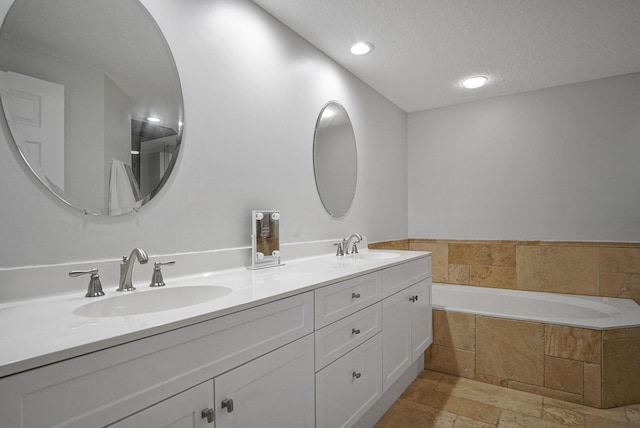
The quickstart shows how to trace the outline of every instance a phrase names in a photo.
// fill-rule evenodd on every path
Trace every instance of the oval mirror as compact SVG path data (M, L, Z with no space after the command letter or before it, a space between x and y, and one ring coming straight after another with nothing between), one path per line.
M332 217L337 219L345 216L352 203L355 194L357 179L357 152L354 131L349 117L344 107L337 102L332 101L323 107L317 120L314 137L313 154L314 171L317 190L323 205L326 210Z
M174 60L164 36L150 14L138 0L16 0L11 7L0 30L0 97L6 124L24 161L44 186L69 205L92 215L118 215L137 210L155 195L166 181L174 166L181 143L183 123L183 105L181 88Z

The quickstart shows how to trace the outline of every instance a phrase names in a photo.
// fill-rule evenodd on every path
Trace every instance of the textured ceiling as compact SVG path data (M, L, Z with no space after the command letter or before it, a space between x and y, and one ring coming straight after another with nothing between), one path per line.
M640 71L640 0L252 0L408 113L486 98ZM492 79L488 86L473 91L460 88L459 81L470 74L486 74ZM375 44L375 50L369 55L359 57L349 54L349 46L357 40L367 40Z

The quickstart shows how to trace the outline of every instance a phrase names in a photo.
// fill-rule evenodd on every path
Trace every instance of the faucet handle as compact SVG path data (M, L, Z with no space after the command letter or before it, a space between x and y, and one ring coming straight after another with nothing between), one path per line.
M336 256L344 256L344 253L343 242L338 242L333 244L335 246L337 246Z
M105 294L102 289L102 286L99 278L98 269L94 268L89 270L73 270L69 272L69 277L76 277L87 274L91 275L89 284L87 292L85 297L93 297L104 296Z
M154 269L151 280L150 287L161 287L166 285L163 279L161 270L161 266L166 265L174 265L176 260L171 260L164 262L154 262Z
M354 241L352 247L351 253L353 254L357 254L358 252L357 243L358 242Z

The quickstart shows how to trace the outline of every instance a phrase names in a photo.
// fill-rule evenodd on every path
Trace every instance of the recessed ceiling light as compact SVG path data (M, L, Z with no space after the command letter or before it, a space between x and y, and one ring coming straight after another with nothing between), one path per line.
M152 116L146 118L147 120L147 121L155 123L159 123L160 122L160 118Z
M462 86L463 86L468 89L474 89L479 88L485 85L488 81L488 77L484 76L473 76L467 78L462 81Z
M374 47L372 43L362 41L356 43L351 46L350 51L352 54L357 55L363 55L367 54L372 51Z

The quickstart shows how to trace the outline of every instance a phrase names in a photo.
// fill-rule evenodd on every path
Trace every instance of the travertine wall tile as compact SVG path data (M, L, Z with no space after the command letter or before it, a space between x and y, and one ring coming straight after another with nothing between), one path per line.
M507 245L503 245L497 244L495 245L491 245L492 263L493 266L514 267L516 266L516 244Z
M608 340L626 338L640 337L640 327L632 327L630 328L624 328L608 330L603 330L603 340Z
M604 272L621 273L640 273L640 248L609 248L605 247L600 249L600 271Z
M509 386L509 380L496 377L484 374L478 373L476 371L476 375L475 380L481 381L487 383L499 386L508 388Z
M471 351L467 351L459 349L437 345L431 345L425 352L425 368L437 371L471 379L475 378L475 353Z
M618 273L612 273L600 272L600 296L611 297L628 298L633 299L636 303L640 304L640 274Z
M601 363L602 331L565 326L545 324L545 355L562 358L566 358L593 363Z
M449 264L448 269L448 282L454 284L467 285L469 284L470 276L470 265L459 265Z
M460 243L453 244L449 244L449 258L448 262L451 264L471 265L490 266L492 263L492 254L491 245L472 244Z
M545 387L566 392L583 395L583 384L584 368L582 362L568 359L545 356L545 367L544 371L545 375Z
M500 378L515 380L534 385L544 385L544 363L543 359L544 349L544 325L540 323L528 322L478 316L476 320L476 372Z
M448 246L447 244L418 241L410 241L409 248L416 251L428 251L432 252L432 278L433 282L441 282L448 283Z
M372 249L405 250L409 250L409 239L405 239L403 240L385 241L381 242L369 243L368 248Z
M471 351L475 351L475 315L456 312L448 312L440 310L433 310L433 330L434 344L456 348Z
M615 407L630 404L640 403L640 357L640 337L631 337L622 339L604 340L603 345L603 356L602 379L603 386L602 393L602 403L604 408Z
M515 289L516 283L516 272L515 268L511 267L483 266L471 266L470 277L470 284L488 287L498 288Z
M599 257L599 249L591 247L566 247L544 246L520 246L516 249L517 275L516 285L518 289L569 293L573 294L598 295L599 291L598 281L599 277L598 263Z
M584 363L584 404L596 407L601 407L602 403L602 387L601 366L598 364L594 364Z

